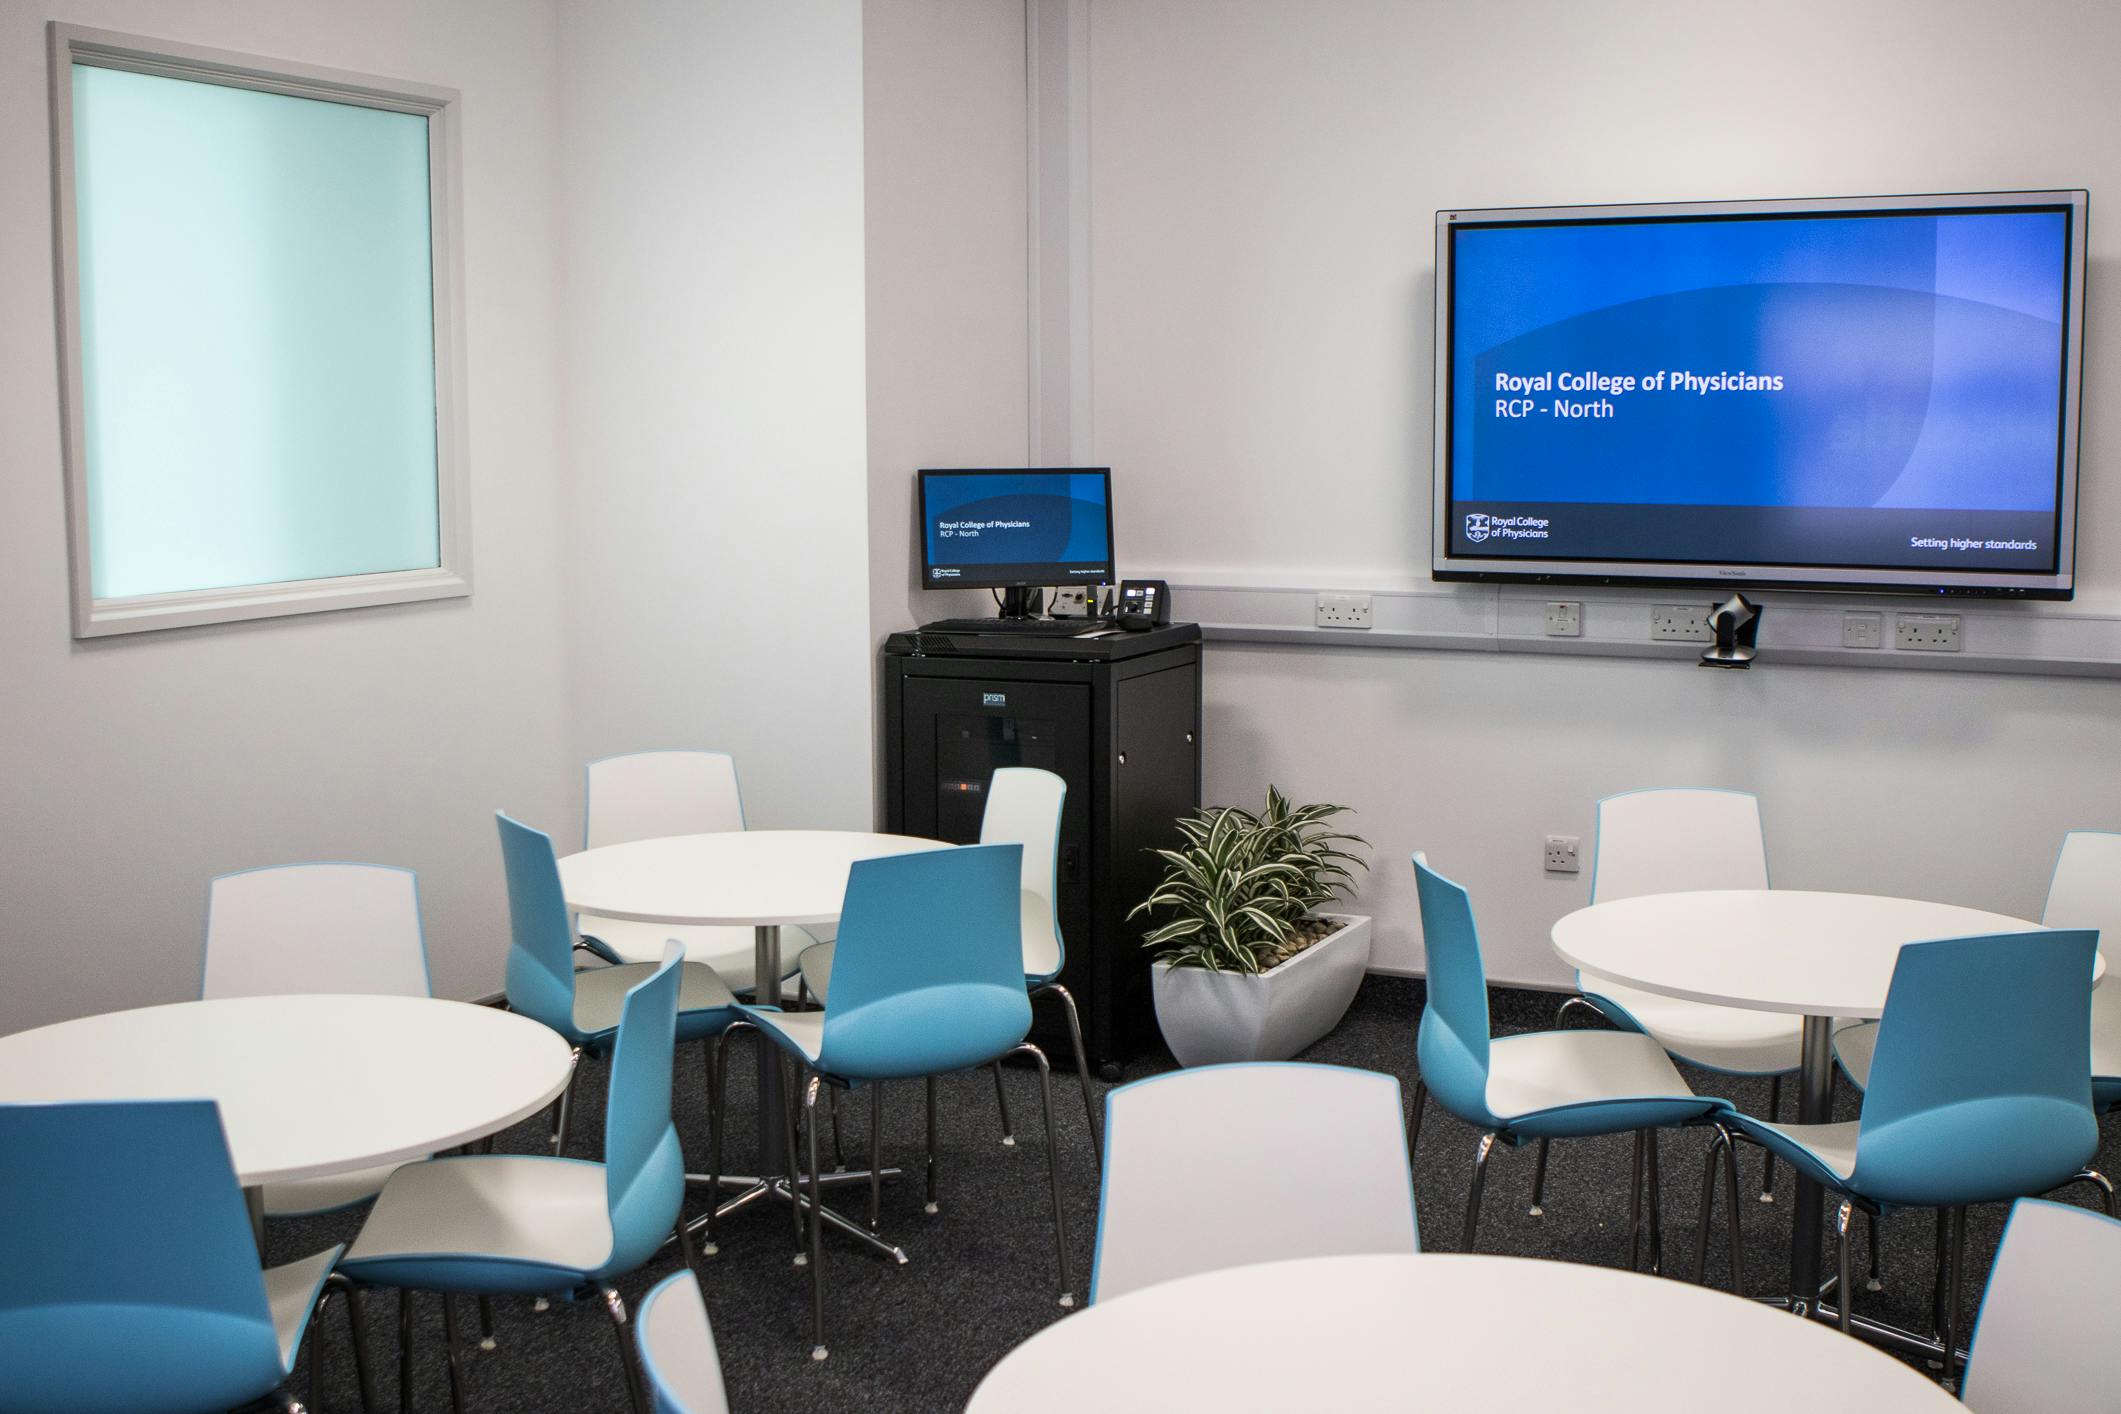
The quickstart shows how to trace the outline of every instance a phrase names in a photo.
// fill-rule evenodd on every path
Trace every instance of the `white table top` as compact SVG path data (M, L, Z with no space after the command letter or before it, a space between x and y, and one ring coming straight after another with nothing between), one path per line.
M831 923L839 918L851 864L867 858L951 848L935 840L865 832L760 830L656 838L587 850L559 860L562 889L568 907L577 912L624 920L669 924L766 926Z
M2039 925L2012 917L1947 904L1867 895L1778 890L1685 892L1641 896L1597 904L1566 915L1552 927L1553 949L1565 960L1582 970L1641 990L1691 1000L1761 1011L1850 1018L1880 1017L1900 946L1909 942L2037 929Z
M343 1172L413 1159L495 1133L549 1105L566 1085L571 1055L566 1041L536 1021L491 1007L425 998L359 995L301 995L216 999L103 1014L0 1037L0 1103L208 1097L218 1102L239 1180L245 1187Z
M1318 1258L1229 1269L1140 1289L1061 1319L1004 1358L976 1389L966 1414L1167 1414L1174 1410L1254 1411L1469 1410L1504 1404L1620 1414L1786 1414L1792 1408L1860 1409L1869 1414L1965 1414L1963 1406L1914 1370L1840 1332L1722 1292L1662 1278L1558 1261L1436 1254Z

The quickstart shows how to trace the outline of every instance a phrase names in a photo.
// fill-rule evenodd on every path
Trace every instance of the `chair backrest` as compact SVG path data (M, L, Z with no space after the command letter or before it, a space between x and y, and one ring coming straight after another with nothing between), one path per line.
M1022 846L997 844L968 846L859 861L851 868L840 921L818 1069L860 1079L909 1078L960 1069L990 1061L1024 1039L1031 1021L1022 965L1020 885Z
M1023 971L1028 977L1046 978L1058 973L1064 964L1064 948L1057 916L1057 875L1060 829L1066 794L1065 780L1050 771L1025 767L1003 767L992 774L982 819L980 844L1017 844L1022 846L1021 891L1023 938Z
M659 1283L644 1297L636 1319L637 1339L656 1414L728 1414L729 1406L714 1336L698 1281L690 1271L682 1269Z
M285 1374L248 1217L216 1106L210 1099L0 1105L0 1191L8 1196L0 1227L0 1289L0 1411L199 1409L240 1406L270 1390Z
M1770 886L1758 798L1749 793L1715 788L1664 788L1633 791L1606 797L1598 802L1591 893L1592 902L1605 902L1648 894L1688 891L1765 889Z
M600 1275L616 1275L633 1270L653 1256L678 1219L684 1191L684 1167L671 1107L675 1026L684 952L682 944L670 941L656 970L626 992L612 1056L607 1094L604 1161L614 1249Z
M2099 1138L2089 1090L2090 1002L2096 935L2087 930L2040 931L1916 942L1900 948L1884 1007L1860 1119L1853 1187L1877 1201L1932 1207L1955 1207L2046 1191L2068 1180L2095 1152Z
M665 836L742 831L745 825L734 759L726 753L691 750L656 750L613 756L589 763L585 771L585 848L591 848Z
M1173 1072L1114 1088L1106 1098L1105 1157L1090 1302L1172 1279L1221 1268L1302 1257L1419 1251L1418 1233L1399 1082L1378 1072L1311 1063L1259 1063L1210 1066Z
M209 885L201 991L202 998L297 994L359 993L426 997L432 992L420 917L416 877L410 869L358 863L307 863L254 869L215 877Z
M510 1008L546 1025L576 1044L584 1038L574 1016L575 992L573 956L574 932L561 887L555 851L550 836L496 811L506 877L510 923L510 945L505 974L505 991Z
M2059 1410L2092 1407L2092 1392L2110 1385L2112 1313L2121 1308L2121 1223L2089 1210L2047 1201L2020 1199L2011 1210L1980 1307L1962 1386L1962 1400L1974 1414L2050 1414Z
M2100 932L2103 939L2121 945L2121 831L2073 830L2066 833L2057 859L2041 920L2048 928L2088 928Z
M1488 1128L1496 1123L1487 1106L1490 1041L1490 1017L1484 965L1469 896L1462 886L1431 869L1422 851L1412 855L1424 939L1427 997L1416 1042L1421 1078L1440 1104L1463 1120Z

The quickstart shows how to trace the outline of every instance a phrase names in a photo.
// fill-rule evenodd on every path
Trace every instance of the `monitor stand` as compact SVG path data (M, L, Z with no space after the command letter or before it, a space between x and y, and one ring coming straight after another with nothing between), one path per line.
M1003 620L1027 620L1036 617L1043 606L1043 590L1026 587L1011 587L1001 590L1001 601L998 617Z

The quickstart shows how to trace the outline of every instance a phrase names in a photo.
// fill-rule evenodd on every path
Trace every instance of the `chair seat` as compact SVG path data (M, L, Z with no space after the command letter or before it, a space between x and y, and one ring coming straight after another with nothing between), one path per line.
M292 1371L300 1344L324 1283L344 1250L341 1245L296 1261L267 1269L263 1274L267 1298L285 1370Z
M822 1006L829 1003L829 986L836 945L832 943L822 943L805 949L797 959L797 972L812 998Z
M1518 1138L1562 1138L1684 1123L1726 1106L1719 1098L1695 1096L1658 1042L1640 1033L1570 1030L1497 1037L1491 1042L1486 1100L1490 1112Z
M404 1165L387 1183L339 1268L363 1283L427 1290L539 1294L565 1290L597 1276L612 1254L614 1242L602 1163L529 1155L471 1155Z
M1843 1188L1855 1174L1859 1120L1813 1124L1781 1123L1734 1114L1724 1122L1731 1128L1743 1131L1774 1153L1828 1187Z
M824 1033L826 1012L822 1010L803 1012L784 1012L747 1009L748 1017L778 1043L798 1054L807 1063L814 1063L820 1054Z
M2092 992L2091 1043L2093 1107L2103 1112L2121 1105L2121 990L2102 981ZM1834 1036L1835 1058L1858 1091L1867 1089L1879 1027L1877 1022L1865 1022L1837 1031Z
M754 989L755 936L753 928L734 926L676 926L581 915L575 924L580 935L597 939L623 964L659 964L666 940L676 939L684 947L686 960L710 966L733 992L747 993ZM814 944L813 932L791 926L782 928L784 976L794 975L793 958Z
M374 1197L399 1165L391 1164L316 1178L265 1184L263 1197L267 1217L299 1217L338 1211Z
M1796 1071L1801 1063L1802 1017L1694 1002L1643 991L1586 973L1579 982L1587 998L1618 1023L1637 1027L1678 1058L1705 1068L1741 1075L1773 1075Z
M627 991L653 974L657 965L646 963L592 968L575 974L575 1023L581 1031L592 1036L607 1036L616 1030ZM681 964L676 1037L682 1041L717 1034L736 1018L736 998L720 976L708 965L689 961Z

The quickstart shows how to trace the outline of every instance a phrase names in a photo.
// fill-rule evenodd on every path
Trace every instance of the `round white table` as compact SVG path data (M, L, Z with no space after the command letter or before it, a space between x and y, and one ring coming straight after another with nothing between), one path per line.
M1583 971L1649 992L1712 1004L1803 1016L1799 1122L1816 1123L1831 1119L1832 1029L1836 1018L1869 1019L1880 1017L1901 945L1930 939L2038 930L2039 925L2008 916L1933 902L1866 895L1778 890L1739 890L1644 895L1592 905L1563 917L1551 929L1556 954ZM1821 1190L1800 1172L1796 1177L1790 1300L1805 1312L1817 1301L1820 1275Z
M566 906L578 913L635 921L679 925L752 926L758 1002L777 1006L781 1000L781 928L834 922L839 918L851 866L864 859L952 848L940 840L876 833L833 831L759 830L663 837L589 849L558 861ZM739 1196L719 1205L726 1212L768 1194L799 1201L775 1175L787 1169L780 1115L783 1103L780 1066L759 1066L759 1141L762 1176L735 1181ZM904 1261L904 1254L847 1224L848 1232ZM868 1180L865 1173L832 1175L830 1181Z
M1438 1254L1315 1258L1226 1269L1139 1289L1064 1318L1011 1352L980 1382L966 1414L1163 1414L1167 1411L1440 1410L1487 1408L1506 1387L1515 1403L1618 1414L1780 1413L1799 1400L1882 1414L1964 1413L1961 1404L1908 1366L1838 1332L1711 1289L1608 1268L1521 1258Z
M317 1177L415 1159L495 1133L551 1104L565 1088L572 1060L567 1043L545 1026L497 1008L428 998L342 994L241 997L180 1003L97 1015L0 1037L0 1103L205 1097L217 1101L237 1176L254 1203L264 1183Z

